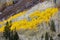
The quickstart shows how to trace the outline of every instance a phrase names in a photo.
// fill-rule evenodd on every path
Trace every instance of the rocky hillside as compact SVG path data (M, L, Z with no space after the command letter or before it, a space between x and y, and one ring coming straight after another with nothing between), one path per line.
M6 26L8 29L6 33L10 32L8 30L10 29L8 27L11 27L11 30L14 30L14 31L11 32L12 33L13 32L13 34L12 35L15 34L15 32L17 32L19 38L18 40L60 40L60 19L59 18L60 18L60 10L58 9L55 4L56 4L50 1L46 1L42 3L36 3L36 4L34 4L34 6L31 4L32 7L31 8L29 8L30 7L30 4L26 4L29 5L29 6L27 6L27 8L29 8L28 10L26 10L26 12L23 11L23 12L20 13L18 14L19 11L20 11L20 7L21 5L19 5L20 4L20 1L18 3L16 3L16 5L13 6L10 6L12 9L9 9L9 7L2 12L5 13L6 12L6 14L1 14L1 17L0 17L1 19L5 17L7 17L7 14L11 16L11 18L2 22L3 24L1 25L0 31L3 30L2 32L0 32L0 40L5 40L5 37L3 36L3 31L5 32L4 29ZM24 9L24 7L26 8L26 6L23 6L25 4L25 2L22 4L22 9ZM8 24L8 23L6 24L7 21L11 21L11 22L8 22L11 23L12 22L12 24ZM12 38L16 36L12 36L11 35L7 37L10 37L11 36L11 38L15 39L15 38ZM14 13L18 14L18 16L16 15L15 16L11 16L11 15L14 15ZM21 13L25 13L26 14L20 15ZM10 13L13 13L13 14L10 15ZM8 8L9 10L7 11ZM18 12L17 10L19 10ZM16 10L17 12L15 12ZM16 5L18 5L16 6ZM15 7L13 8L13 7ZM30 2L30 1L29 1ZM49 5L49 6L48 6ZM18 6L18 7L17 7ZM11 11L12 10L12 11ZM8 25L7 25L8 24ZM5 27L4 27L5 26ZM4 28L3 28L4 27ZM6 30L6 29L5 30ZM15 30L14 29L15 29ZM7 40L8 40L8 39ZM10 40L11 40L11 39Z

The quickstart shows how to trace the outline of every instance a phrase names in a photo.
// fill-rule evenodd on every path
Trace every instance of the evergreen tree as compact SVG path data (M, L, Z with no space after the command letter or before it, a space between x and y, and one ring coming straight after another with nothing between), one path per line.
M9 40L13 40L14 39L13 30L10 32L10 36Z
M43 40L43 34L41 37L41 40Z
M14 40L18 40L19 38L18 33L17 35L17 31L16 33L15 31Z
M19 37L17 31L16 33L16 28L14 31L14 40L19 40Z
M4 30L3 35L5 38L6 40L10 39L8 40L19 40L19 37L17 31L16 33L16 29L12 31L10 29L12 25L11 21L9 22L7 22L5 27Z
M45 40L49 40L49 36L47 32L46 32L45 36Z
M58 34L58 37L60 37L60 34Z
M55 24L53 20L52 20L50 25L51 25L50 29L55 32L56 32L55 28Z
M50 40L53 40L52 36L50 36Z
M5 28L4 29L3 35L7 40L10 36L10 27L8 22L7 21Z

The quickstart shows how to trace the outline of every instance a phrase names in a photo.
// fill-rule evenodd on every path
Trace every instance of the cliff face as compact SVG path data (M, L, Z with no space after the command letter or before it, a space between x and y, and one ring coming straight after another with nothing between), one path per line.
M37 27L39 28L36 30L27 30L29 29L25 30L21 30L17 31L19 36L19 40L45 40L45 36L46 32L47 32L49 36L48 36L50 40L50 36L52 36L53 40L60 40L60 36L59 38L58 35L60 32L60 23L59 25L60 21L58 21L59 19L58 20L58 16L60 13L60 12L55 15L53 16L52 17L49 22L50 24L52 19L53 20L55 24L55 28L56 32L51 31L50 29L50 25L48 23L48 25L44 22L40 24L39 23ZM0 33L0 40L4 40L4 37L2 37L2 33ZM42 36L43 36L43 37L42 38Z
M6 7L10 5L12 5L13 1L14 0L0 0L0 11L3 11L5 8Z
M17 31L20 39L20 40L45 40L45 35L47 31L49 39L50 40L50 36L52 36L53 40L60 40L60 37L58 37L58 34L60 34L60 19L59 19L60 18L60 12L56 13L54 16L51 17L48 25L46 22L43 22L40 24L37 25L37 30L29 30L27 29L27 30L19 30L19 31ZM9 13L13 13L20 8L21 5L22 9L24 9L25 6L25 2L23 1L24 3L20 5L20 0L19 3L16 4L14 6L10 6L10 8L9 7L2 12L5 13L6 15L4 15L2 14L2 15L5 16L2 18L7 17L7 13L8 13L8 15L11 15ZM27 12L26 16L29 15L32 11L36 11L36 9L40 9L38 7L40 7L39 5L34 6L32 9ZM51 22L52 19L54 21L54 24L55 26L54 25L56 31L55 32L51 31L51 29L50 29L51 26L50 25L53 23ZM4 40L4 38L3 37L0 37L0 40ZM22 17L20 16L20 18L18 18L16 20L19 20ZM30 7L30 4L28 4L29 5L28 7ZM44 7L42 7L42 10L43 8L45 9ZM1 33L0 36L2 35ZM25 15L23 17L25 17ZM10 9L8 10L8 9ZM9 11L11 11L9 12ZM28 19L30 19L28 18ZM13 21L15 20L15 19ZM29 1L30 2L30 1ZM45 3L45 2L44 3ZM20 5L20 6L19 5ZM24 6L24 7L23 6ZM14 8L13 7L14 7ZM16 9L17 8L17 9ZM26 9L26 8L25 8ZM46 14L45 14L46 15ZM2 16L1 17L2 17ZM51 23L51 24L50 23ZM33 25L33 24L32 24Z
M4 9L2 12L2 14L0 14L0 20L2 20L2 19L7 19L8 16L12 16L11 14L13 14L13 15L21 11L23 11L24 9L28 9L30 8L41 1L40 0L20 0L16 3ZM3 7L2 7L3 8ZM18 10L19 10L19 11ZM18 12L17 12L18 11ZM1 16L2 15L2 16Z

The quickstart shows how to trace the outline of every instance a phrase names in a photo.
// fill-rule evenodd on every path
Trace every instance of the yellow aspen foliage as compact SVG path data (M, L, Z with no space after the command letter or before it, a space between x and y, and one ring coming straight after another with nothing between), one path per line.
M4 31L4 27L3 25L0 29L0 32L3 32Z
M57 8L47 8L46 10L42 11L37 10L35 11L31 14L29 16L31 19L31 21L29 21L26 19L20 20L12 23L11 30L14 30L15 27L17 30L24 29L24 30L29 29L37 29L37 25L43 22L49 22L49 21L51 17L52 16L59 11L58 10ZM24 14L26 12L21 12L21 14L17 14L14 16L13 16L9 19L7 20L11 20L17 18L15 17L19 17L19 16ZM0 30L3 30L3 28L0 28Z

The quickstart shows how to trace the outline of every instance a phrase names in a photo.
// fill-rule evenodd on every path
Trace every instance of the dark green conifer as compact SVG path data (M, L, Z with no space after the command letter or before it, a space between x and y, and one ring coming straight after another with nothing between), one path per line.
M7 39L10 37L10 27L8 22L7 22L5 27L4 28L3 36Z
M49 36L47 32L46 32L45 36L45 40L49 40Z
M18 34L16 30L16 29L15 27L14 34L14 40L19 40L19 38Z
M55 32L56 32L55 28L55 24L53 20L52 20L50 25L51 25L50 29Z
M53 40L52 36L50 36L50 40Z

